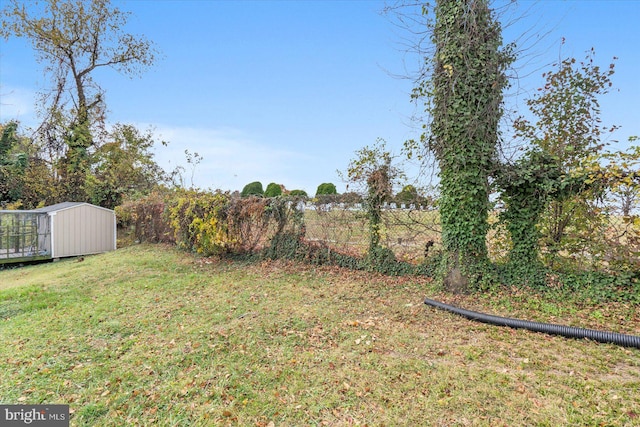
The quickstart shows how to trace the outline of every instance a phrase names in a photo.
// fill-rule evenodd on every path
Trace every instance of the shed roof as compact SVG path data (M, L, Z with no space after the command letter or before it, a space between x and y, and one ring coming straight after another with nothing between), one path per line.
M105 210L110 212L114 212L113 210L95 205L89 203L81 202L64 202L40 208L31 210L0 210L0 213L6 214L29 213L45 213L61 211L67 209L73 208L73 207L85 205L93 207L93 208Z
M31 212L37 212L46 213L59 211L71 208L78 206L85 205L93 207L99 209L101 209L113 212L112 210L98 206L83 202L63 202L41 208L35 209Z
M77 206L82 204L84 203L78 202L61 202L63 203L58 203L53 205L42 207L43 208L34 209L31 211L38 212L52 212L70 208L71 207Z

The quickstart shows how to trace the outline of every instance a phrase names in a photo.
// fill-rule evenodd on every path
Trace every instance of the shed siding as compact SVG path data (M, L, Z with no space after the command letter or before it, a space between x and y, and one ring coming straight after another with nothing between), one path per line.
M52 214L54 257L76 256L110 251L115 249L114 232L114 215L112 211L85 204L58 211Z

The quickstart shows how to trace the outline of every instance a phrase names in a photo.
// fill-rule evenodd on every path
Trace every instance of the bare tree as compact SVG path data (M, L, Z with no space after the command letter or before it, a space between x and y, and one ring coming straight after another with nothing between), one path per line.
M123 29L127 22L129 13L112 6L109 0L53 0L24 2L13 0L2 10L0 34L3 38L16 37L30 40L40 62L45 63L45 71L52 79L51 94L48 98L47 113L69 108L74 124L91 125L93 120L99 120L104 113L103 89L92 78L94 71L101 68L109 67L129 76L136 75L155 61L156 53L153 44L142 36L125 33Z

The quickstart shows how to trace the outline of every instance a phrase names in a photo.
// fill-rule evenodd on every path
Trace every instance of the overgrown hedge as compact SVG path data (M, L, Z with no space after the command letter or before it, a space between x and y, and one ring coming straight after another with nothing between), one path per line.
M135 242L162 243L175 243L174 234L166 215L166 207L170 195L166 193L154 192L149 195L135 200L126 201L115 209L120 239L118 246L130 244Z
M331 265L392 275L419 275L436 276L443 254L431 250L420 264L399 261L392 250L379 244L370 246L366 256L356 256L339 252L325 243L307 240L304 214L300 209L302 199L288 197L268 198L256 197L238 198L224 192L206 192L190 190L178 190L164 193L156 193L135 201L128 201L116 209L119 226L127 241L173 243L185 250L207 256L235 255L260 257L270 259L288 259L320 265ZM555 271L541 265L535 269L535 276L528 276L508 262L504 264L488 264L486 273L496 277L501 284L508 286L530 287L573 295L580 295L592 301L610 301L615 300L640 303L640 273L636 271L622 271L617 274L590 272Z
M128 201L116 209L119 227L126 237L125 242L166 242L175 243L179 248L206 256L226 254L243 254L254 253L265 247L275 236L288 232L299 232L303 229L302 212L297 210L298 198L265 198L253 196L242 198L234 198L227 192L209 192L181 189L164 194L156 194L133 201Z

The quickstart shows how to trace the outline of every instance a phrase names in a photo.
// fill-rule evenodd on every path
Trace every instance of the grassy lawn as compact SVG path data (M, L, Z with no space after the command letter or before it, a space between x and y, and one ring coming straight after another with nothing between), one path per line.
M163 425L170 426L238 425L243 426L350 425L389 426L640 425L640 350L482 325L422 305L425 296L500 315L514 315L536 320L640 334L639 308L622 304L593 306L516 293L458 298L435 292L427 279L383 277L359 272L282 263L245 263L195 258L164 246L141 245L102 255L0 272L0 403L69 403L73 426Z

